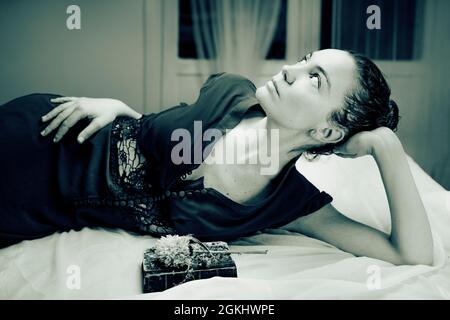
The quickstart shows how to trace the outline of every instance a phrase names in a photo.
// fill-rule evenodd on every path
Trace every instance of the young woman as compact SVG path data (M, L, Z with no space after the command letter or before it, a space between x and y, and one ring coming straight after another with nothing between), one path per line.
M58 231L97 226L119 228L146 234L161 235L170 233L191 234L205 240L230 240L269 227L281 227L323 240L355 255L368 256L399 264L432 264L432 238L426 213L413 180L402 145L394 132L399 119L397 106L390 98L390 89L379 69L368 58L350 52L330 49L309 54L295 64L286 66L262 87L256 89L252 82L240 76L222 73L211 76L202 87L197 101L191 105L182 103L163 112L141 115L118 100L62 97L48 94L35 94L18 98L0 107L0 137L3 150L0 162L3 172L0 182L0 237L3 247L23 240L42 237ZM331 206L332 196L320 191L295 169L295 162L302 153L313 155L334 153L344 157L373 156L377 162L386 190L392 216L392 233L388 235L347 218ZM261 175L261 163L219 164L205 161L210 155L227 152L230 139L248 142L247 152L241 155L246 161L259 152L258 143L253 139L239 139L246 129L277 129L278 142L269 135L261 138L265 144L277 144L279 168L275 174ZM175 163L172 156L179 141L172 135L178 128L191 135L190 150L182 157L191 161ZM201 121L202 130L216 129L224 135L212 142L195 132L195 121ZM196 150L205 155L200 162L195 161Z

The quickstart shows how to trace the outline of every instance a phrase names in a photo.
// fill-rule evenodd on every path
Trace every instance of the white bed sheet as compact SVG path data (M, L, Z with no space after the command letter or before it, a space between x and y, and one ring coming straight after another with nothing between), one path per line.
M422 171L413 160L409 159L414 176L432 223L435 241L435 266L395 266L379 260L362 257L355 257L323 242L298 234L271 228L250 237L242 238L231 243L232 248L244 247L270 250L267 255L234 255L238 270L238 278L214 278L189 282L160 293L142 294L141 264L143 251L157 240L148 236L139 236L120 230L86 228L78 232L58 233L42 239L28 241L0 250L0 299L239 299L450 299L450 266L449 262L450 244L450 208L449 193ZM332 156L311 164L301 159L298 164L298 169L317 186L333 195L335 206L353 218L384 230L390 228L384 193L376 167L370 158L350 160ZM373 265L380 273L380 288L372 288L366 284L373 274ZM73 275L73 270L79 270L81 280L79 290L67 285Z

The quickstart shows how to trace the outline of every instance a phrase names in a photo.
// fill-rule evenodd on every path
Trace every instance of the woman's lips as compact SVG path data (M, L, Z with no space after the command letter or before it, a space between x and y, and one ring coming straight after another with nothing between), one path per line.
M271 79L267 84L272 84L273 88L271 89L274 90L277 94L279 97L279 93L278 88L276 82Z
M279 97L279 92L277 83L272 79L272 83L273 83L275 88L278 95Z

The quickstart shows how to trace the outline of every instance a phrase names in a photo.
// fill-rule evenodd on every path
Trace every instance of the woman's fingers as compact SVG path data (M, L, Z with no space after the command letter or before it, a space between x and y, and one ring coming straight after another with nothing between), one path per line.
M68 131L69 129L75 125L78 121L86 116L84 113L79 110L75 110L62 122L58 129L57 133L56 133L53 141L55 142L59 142L62 138Z
M340 157L345 158L354 158L358 157L358 154L344 153L339 152L335 152L333 153Z
M64 110L69 107L75 104L76 102L73 101L71 102L64 103L55 108L41 118L43 122L45 122L52 119Z
M354 155L346 154L338 153L334 153L338 156L344 158L352 158L356 157Z
M41 135L45 136L55 129L72 113L75 108L74 104L73 106L68 107L58 114L56 118L52 120L50 124L41 132Z
M111 121L107 121L100 118L94 118L90 123L78 136L77 140L80 144L87 140L89 137L102 128L110 122Z
M75 100L77 98L75 97L60 97L56 98L50 99L51 102L57 103L61 103Z

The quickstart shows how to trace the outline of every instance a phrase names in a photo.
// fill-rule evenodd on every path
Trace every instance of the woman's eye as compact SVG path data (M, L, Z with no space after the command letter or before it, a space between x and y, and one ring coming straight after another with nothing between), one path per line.
M316 73L314 73L310 75L310 79L311 78L314 85L317 89L319 89L321 85L321 82L320 75Z
M305 63L311 58L312 54L313 53L309 53L307 54L302 58L297 61L297 62L304 63Z
M304 57L300 59L296 62L301 63L303 63L301 64L306 63L307 59L307 58L305 55Z

